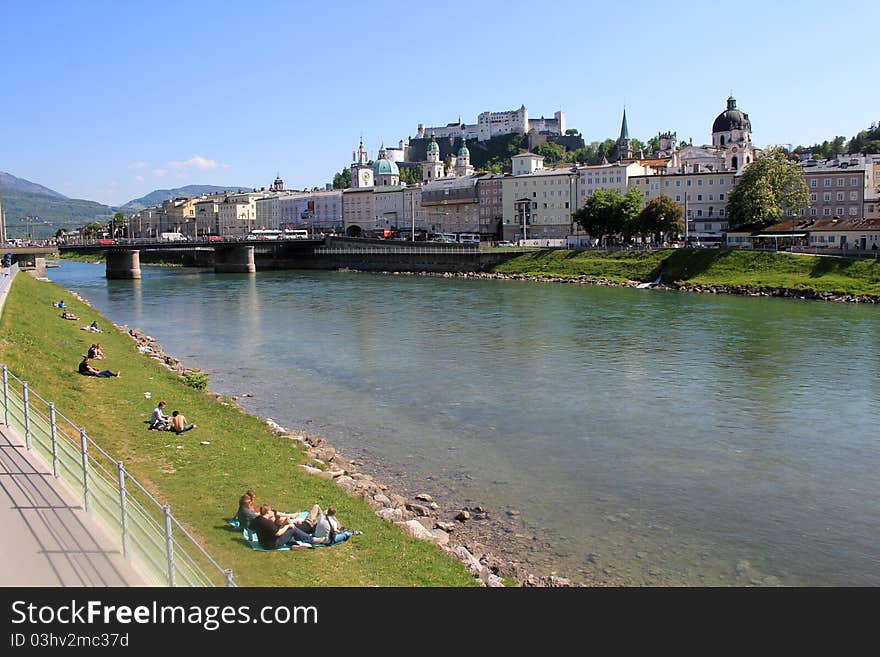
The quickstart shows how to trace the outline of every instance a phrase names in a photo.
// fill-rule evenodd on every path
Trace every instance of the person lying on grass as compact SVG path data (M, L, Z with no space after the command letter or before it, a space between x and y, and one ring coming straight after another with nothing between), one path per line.
M66 310L61 313L60 317L66 320L76 321L80 318L68 312Z

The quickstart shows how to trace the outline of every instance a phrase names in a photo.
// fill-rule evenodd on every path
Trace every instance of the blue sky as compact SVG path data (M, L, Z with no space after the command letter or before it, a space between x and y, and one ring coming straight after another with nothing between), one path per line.
M876 2L776 2L555 2L483 1L431 3L338 2L43 2L4 0L0 14L3 96L0 106L0 169L72 196L118 205L156 189L198 184L263 186L280 173L289 188L322 185L349 162L361 132L371 153L416 133L416 124L441 125L459 118L471 124L479 112L528 107L531 118L565 110L569 126L579 128L588 142L616 135L625 103L631 136L643 139L669 129L697 143L709 142L712 122L731 91L751 118L756 144L810 144L841 133L848 138L880 117Z

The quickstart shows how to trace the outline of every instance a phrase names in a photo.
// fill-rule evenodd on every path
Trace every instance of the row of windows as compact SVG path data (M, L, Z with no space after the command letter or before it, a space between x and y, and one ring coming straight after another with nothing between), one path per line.
M543 186L552 185L568 185L570 180L566 179L548 180L543 180ZM536 180L532 180L532 185L534 188L538 184ZM514 180L514 186L517 187L519 186L519 182ZM523 186L526 187L528 186L528 181L523 181Z
M859 193L856 191L850 191L849 196L849 201L859 201ZM836 200L840 202L845 200L845 192L836 192ZM831 192L823 192L823 202L831 202ZM811 202L816 202L818 199L818 193L814 192L810 192L810 198Z
M850 185L854 187L861 185L861 177L850 177ZM837 177L837 187L845 187L845 177ZM818 187L818 178L810 178L810 187L814 188ZM824 187L832 187L832 178L824 178Z
M645 179L645 183L647 186L649 183L652 189L659 189L660 183ZM705 180L707 185L712 186L716 183L714 178L709 178ZM696 186L703 186L704 178L698 178L696 181ZM717 185L724 185L726 179L722 177L717 180ZM686 186L693 186L693 179L686 179ZM675 181L675 187L682 187L682 182L680 179ZM665 179L663 186L667 188L670 187L670 181ZM636 185L642 185L642 179L636 177Z
M859 208L856 206L850 206L848 212L849 216L854 217L859 216ZM842 207L837 207L835 210L835 216L845 216L846 212L846 208ZM832 216L831 208L825 206L822 210L822 216ZM814 217L818 215L818 209L814 207L808 208L809 216ZM802 215L807 215L807 210L805 209L802 213ZM789 211L788 215L793 217L793 213Z
M702 209L697 209L696 211L689 209L687 214L688 218L699 217L703 217L704 215ZM715 211L713 207L709 207L706 216L711 217L715 216ZM717 216L721 217L725 216L725 208L719 208L718 211Z

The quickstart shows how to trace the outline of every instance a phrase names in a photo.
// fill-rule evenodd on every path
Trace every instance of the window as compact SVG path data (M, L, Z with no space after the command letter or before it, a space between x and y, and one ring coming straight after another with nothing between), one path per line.
M676 187L681 187L681 182L680 180L676 180Z
M817 193L813 192L814 193L810 193L810 201L813 202L817 202L818 198L817 197Z
M851 191L850 194L850 201L857 201L858 199L858 193L855 191Z
M842 207L838 207L837 206L836 211L837 216L844 216L844 208Z
M536 198L537 197L537 193L535 192L533 192L533 198Z
M681 202L681 195L676 195L675 199L677 203L678 202Z
M687 185L689 188L692 184L692 181L691 180L687 180Z
M697 185L700 186L704 185L703 184L703 180L702 179L698 179L697 181Z
M849 209L849 215L852 216L857 216L858 212L858 208L854 206L850 206Z
M713 194L709 194L708 196L708 200L711 201L715 200L714 199L714 195Z
M697 212L697 217L702 217L703 213L702 209L698 209Z
M837 192L837 201L840 202L844 201L844 192Z
M830 192L824 192L823 195L823 200L826 202L830 202L831 200L831 196Z
M815 208L811 208L809 209L810 213L810 216L814 216L813 217L817 215L817 209Z
M830 208L826 207L824 208L823 209L823 216L830 216L831 214Z
M845 179L841 177L837 179L837 186L839 187L843 187L845 183Z
M714 179L710 178L708 179L708 183L710 186L714 184Z
M814 178L810 180L810 187L812 188L816 188L818 185L818 180Z
M703 200L703 196L702 194L698 194L697 197L697 201L701 201Z
M828 242L835 242L835 236L833 235L829 236L828 237Z
M830 187L831 185L831 178L825 178L824 181L824 186L826 187Z
M725 195L724 193L720 193L719 196L719 200L724 201L725 199Z
M857 177L852 177L851 180L851 186L855 187L859 186L859 178Z

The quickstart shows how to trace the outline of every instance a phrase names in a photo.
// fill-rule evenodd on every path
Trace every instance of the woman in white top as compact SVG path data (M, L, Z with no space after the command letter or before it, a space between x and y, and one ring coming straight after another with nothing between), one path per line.
M314 533L314 544L328 544L333 545L347 540L353 535L362 533L358 531L345 530L341 525L336 517L336 510L335 506L330 506L317 522Z

